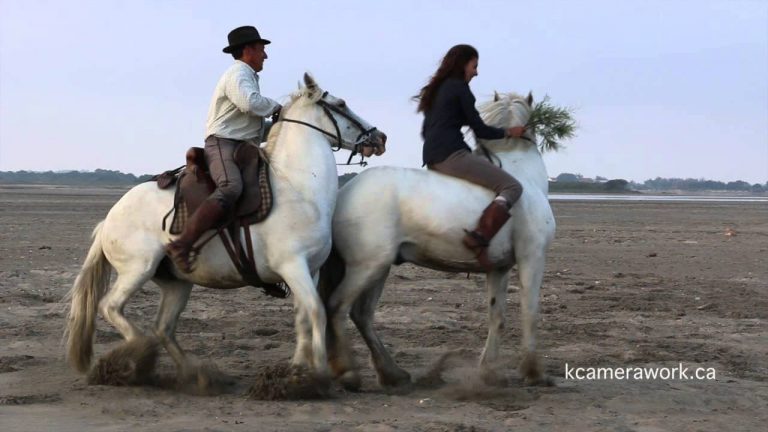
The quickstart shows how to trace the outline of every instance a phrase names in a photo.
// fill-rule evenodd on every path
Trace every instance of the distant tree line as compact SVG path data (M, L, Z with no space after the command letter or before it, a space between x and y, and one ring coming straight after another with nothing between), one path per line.
M621 179L609 179L598 176L594 179L586 178L579 174L563 173L550 182L550 192L592 192L596 193L605 192L660 191L678 190L691 191L732 191L762 193L768 192L768 181L764 184L753 184L743 181L724 182L701 179L661 178L649 179L642 183L638 183ZM37 184L130 186L149 180L152 176L148 174L137 176L133 174L110 170L98 169L94 171L62 171L58 172L50 171L41 172L27 171L0 171L0 184ZM356 176L356 173L350 173L339 176L339 183L340 187Z
M145 181L151 178L151 175L143 175L138 177L133 174L126 174L118 171L98 169L92 172L80 171L67 171L61 172L47 171L43 172L25 171L17 171L13 172L5 171L0 171L0 184L42 184L65 185L94 185L127 186L134 185Z
M734 191L763 192L768 191L768 181L764 184L752 184L740 180L726 183L717 181L701 179L689 179L672 178L668 179L658 177L654 179L647 180L641 185L636 185L638 188L656 190L693 190Z
M639 191L670 191L674 190L693 191L732 191L761 193L768 192L768 182L761 184L757 183L753 184L743 181L724 182L702 179L663 178L659 177L639 183L622 179L615 179L609 180L603 177L598 176L594 179L586 178L579 174L561 173L550 185L550 191L584 191L594 192L601 191L616 192Z
M57 172L51 171L40 172L28 171L0 171L0 184L34 184L83 186L90 185L119 186L130 186L144 182L149 180L152 176L148 174L139 176L133 174L110 170L98 169L92 172L88 171L61 171ZM343 186L346 182L355 177L356 173L350 173L339 176L339 187Z

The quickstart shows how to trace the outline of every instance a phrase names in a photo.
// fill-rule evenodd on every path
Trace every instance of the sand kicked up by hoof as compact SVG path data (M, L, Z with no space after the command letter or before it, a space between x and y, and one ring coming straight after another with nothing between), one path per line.
M94 385L102 385L125 386L151 384L154 380L153 374L158 356L158 343L156 339L150 338L141 338L129 342L125 342L102 357L88 374L87 383Z
M267 366L260 369L253 384L248 392L248 398L258 400L285 400L327 398L330 380L318 378L305 367L285 364L275 366Z

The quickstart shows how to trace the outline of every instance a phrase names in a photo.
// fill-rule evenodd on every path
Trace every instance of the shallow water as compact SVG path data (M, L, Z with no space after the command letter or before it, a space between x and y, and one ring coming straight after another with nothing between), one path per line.
M703 196L681 195L614 195L582 194L549 194L550 201L635 201L664 202L731 202L735 203L758 202L763 202L768 203L768 196Z

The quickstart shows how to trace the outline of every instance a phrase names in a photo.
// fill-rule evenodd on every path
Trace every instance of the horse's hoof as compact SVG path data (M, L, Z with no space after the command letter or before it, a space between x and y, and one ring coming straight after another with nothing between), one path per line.
M99 359L88 375L87 382L93 385L103 385L126 386L152 384L156 380L153 374L158 356L158 341L154 338L139 338L123 343Z
M396 373L390 374L386 376L384 375L379 375L379 383L388 394L406 394L411 392L414 387L413 382L409 373L403 370L400 370Z
M546 375L542 375L538 377L525 377L524 382L525 386L550 387L555 387L556 385L555 381L550 376Z
M362 380L359 374L355 371L347 371L338 377L338 382L342 385L345 390L353 392L359 392L362 386Z
M333 380L332 376L328 373L313 373L311 380L320 398L328 398L333 396L332 388Z
M385 393L389 395L406 395L411 393L415 388L414 383L409 382L405 383L395 386L391 385L382 385L382 388Z
M510 380L504 375L500 373L494 369L482 369L480 373L480 377L483 383L488 386L493 387L508 387L510 384Z
M520 365L520 372L526 386L553 386L555 382L546 376L538 357L535 353L528 352L524 355Z

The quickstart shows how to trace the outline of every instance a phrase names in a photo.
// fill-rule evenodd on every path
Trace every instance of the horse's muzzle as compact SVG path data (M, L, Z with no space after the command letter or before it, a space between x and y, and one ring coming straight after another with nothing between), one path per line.
M379 156L386 152L386 146L387 135L377 130L372 132L366 141L362 144L362 148L361 152L364 157L369 157L373 155Z

